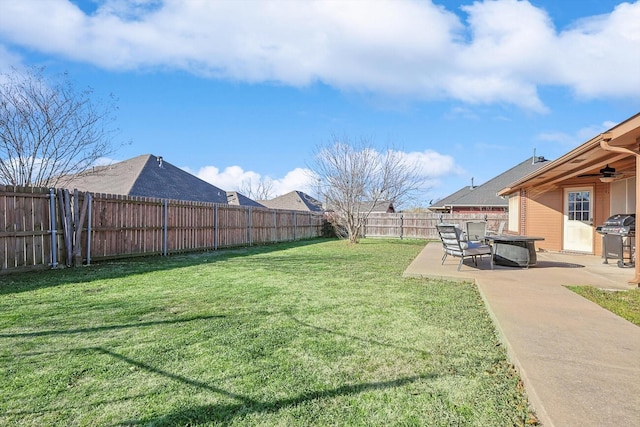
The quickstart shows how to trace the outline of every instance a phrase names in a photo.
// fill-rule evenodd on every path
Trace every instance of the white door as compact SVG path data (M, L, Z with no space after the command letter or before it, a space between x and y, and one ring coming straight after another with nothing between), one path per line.
M579 188L571 188L565 189L564 196L564 222L563 249L569 251L593 253L593 210L592 201L593 187L581 187Z

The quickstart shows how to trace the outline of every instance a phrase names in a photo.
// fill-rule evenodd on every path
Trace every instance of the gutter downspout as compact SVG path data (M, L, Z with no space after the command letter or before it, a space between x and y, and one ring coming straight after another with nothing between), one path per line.
M603 150L612 152L625 153L635 156L636 164L636 206L635 210L636 218L640 218L640 206L637 202L640 201L640 185L638 172L640 171L640 153L635 152L626 148L620 147L615 147L608 144L612 137L610 132L606 132L601 135L600 146ZM640 262L635 261L635 277L627 283L634 284L640 287Z

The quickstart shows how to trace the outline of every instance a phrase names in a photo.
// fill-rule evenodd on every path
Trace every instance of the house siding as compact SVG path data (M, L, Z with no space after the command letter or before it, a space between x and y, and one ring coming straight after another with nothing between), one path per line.
M563 251L564 197L564 187L558 189L537 194L528 194L525 201L522 216L526 218L526 235L541 236L546 239L535 244L539 248L554 251ZM610 188L608 184L592 182L594 191L593 200L593 231L594 235L593 254L602 254L602 236L595 231L595 227L602 224L611 215L609 209ZM531 193L531 188L527 191Z
M526 234L533 236L540 236L546 239L536 243L536 248L555 251L562 251L563 197L563 189L559 189L539 194L529 194L525 201L526 209L526 226Z

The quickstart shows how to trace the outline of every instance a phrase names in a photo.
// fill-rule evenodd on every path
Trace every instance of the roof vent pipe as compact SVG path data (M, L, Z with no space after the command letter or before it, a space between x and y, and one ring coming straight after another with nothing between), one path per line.
M475 188L474 183L474 177L471 177L471 189Z
M162 156L158 156L157 159L159 167L162 168L163 166L163 158Z

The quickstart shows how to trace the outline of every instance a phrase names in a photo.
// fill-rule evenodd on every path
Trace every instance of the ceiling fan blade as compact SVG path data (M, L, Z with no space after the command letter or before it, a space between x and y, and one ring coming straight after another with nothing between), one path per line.
M596 173L594 174L582 174L577 176L578 178L583 177L597 177L604 176L604 174Z

